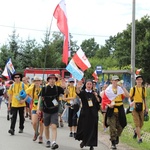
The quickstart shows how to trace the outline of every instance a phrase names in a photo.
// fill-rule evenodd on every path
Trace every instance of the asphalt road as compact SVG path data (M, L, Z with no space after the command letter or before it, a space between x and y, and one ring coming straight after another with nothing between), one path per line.
M15 135L13 136L8 133L8 130L10 126L10 121L7 121L6 117L7 115L7 111L6 106L3 101L0 111L0 150L40 150L51 149L45 147L45 137L44 139L44 143L42 144L38 144L38 140L34 142L32 140L33 136L33 132L34 134L32 127L31 122L32 121L27 118L25 122L25 124L24 133L18 133L19 128L18 127L18 120L16 124ZM57 142L59 145L59 146L58 150L81 150L81 149L79 145L80 143L80 141L78 141L73 138L69 137L69 129L67 126L67 124L64 124L66 125L62 128L58 128L58 133ZM99 139L98 145L99 146L93 149L98 150L108 150L109 148L109 144L107 145L103 144ZM87 150L90 148L88 147L84 147L82 150Z

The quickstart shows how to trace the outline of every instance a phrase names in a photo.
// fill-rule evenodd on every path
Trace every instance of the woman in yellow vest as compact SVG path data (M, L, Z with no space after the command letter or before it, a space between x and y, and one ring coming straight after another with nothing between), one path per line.
M74 85L74 81L75 82L73 78L69 78L68 83L69 84L66 90L65 91L64 100L67 101L67 104L69 108L68 121L68 125L70 128L70 135L68 136L73 137L77 136L76 135L77 123L77 113L74 109L73 107L75 98L76 98L76 90Z
M26 91L27 96L28 95L32 98L32 102L33 104L31 110L32 118L31 116L32 120L32 125L35 133L34 134L33 141L36 141L38 136L39 136L39 144L43 143L43 137L42 139L43 133L43 123L42 121L38 122L39 121L38 118L39 120L37 113L36 114L38 101L38 96L41 90L41 87L40 87L42 80L42 78L35 76L34 79L34 85L29 87ZM38 134L37 132L37 127L39 122L39 124L40 130Z

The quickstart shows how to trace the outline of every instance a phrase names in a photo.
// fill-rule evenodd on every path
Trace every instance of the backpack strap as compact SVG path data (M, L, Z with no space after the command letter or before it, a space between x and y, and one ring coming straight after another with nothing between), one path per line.
M133 98L135 94L135 85L133 88L133 92L131 97L131 101L133 101Z
M144 101L145 98L145 87L142 87L142 97Z
M56 96L58 97L59 96L58 93L58 88L55 84L56 92ZM45 86L45 95L47 91L47 86Z
M24 87L24 83L22 81L22 89L25 90Z
M145 87L142 87L142 97L145 107L146 110L146 106L145 93Z

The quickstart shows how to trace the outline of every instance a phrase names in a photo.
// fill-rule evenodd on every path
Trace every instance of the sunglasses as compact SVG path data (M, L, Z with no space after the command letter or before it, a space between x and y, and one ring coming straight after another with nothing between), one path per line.
M74 83L74 81L70 81L70 83Z
M21 78L19 77L13 77L16 78Z

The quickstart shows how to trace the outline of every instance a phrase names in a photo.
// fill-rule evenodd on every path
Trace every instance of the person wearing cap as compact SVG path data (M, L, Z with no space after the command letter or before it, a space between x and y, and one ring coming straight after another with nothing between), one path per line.
M105 89L104 94L102 100L102 108L105 109L106 109L105 122L105 126L107 127L109 126L110 139L111 143L111 149L116 149L116 144L120 143L119 142L119 137L120 137L122 132L124 128L127 124L126 117L124 109L123 102L124 97L129 97L129 93L128 92L124 87L122 83L120 82L119 81L120 80L118 76L117 75L113 75L115 76L112 76L111 84ZM119 82L119 84L118 86L118 82Z
M82 83L80 82L78 82L76 88L76 92L79 97L81 100L82 105L79 118L77 129L77 133L75 139L83 142L80 143L80 148L82 148L85 146L89 146L90 148L90 150L94 150L94 147L96 147L98 143L98 112L100 108L100 100L97 93L92 90L93 86L92 80L88 79L89 80L86 80L85 84L82 88Z
M42 79L41 77L35 76L33 80L34 85L29 87L30 88L26 89L26 94L32 98L32 106L31 110L32 118L31 116L32 122L32 124L34 132L33 141L36 141L39 135L39 144L43 143L43 127L44 129L42 119L41 117L41 120L38 120L37 110L38 98L39 94L41 90L41 87L40 87ZM39 124L40 129L39 129L38 133L36 133L38 129L37 128L38 122Z
M17 114L19 111L19 133L23 133L24 125L24 109L26 105L25 103L26 99L27 98L23 99L20 99L20 95L18 94L22 91L20 90L26 90L27 88L27 87L22 81L21 83L22 78L22 74L20 73L16 73L12 75L12 80L14 80L14 82L10 87L8 91L9 99L8 106L8 110L10 110L10 103L11 105L11 111L12 115L10 129L8 132L9 133L12 135L14 135L16 122L17 118Z
M135 139L138 138L138 143L142 143L143 142L141 136L141 128L143 127L144 121L144 112L145 110L148 114L148 108L146 102L146 97L147 95L145 86L144 88L142 84L143 82L143 76L141 75L137 75L136 78L135 83L136 81L136 86L131 88L130 91L130 107L133 107L134 108L132 112L133 119L135 127L133 138ZM134 90L134 95L133 93Z
M73 78L69 78L68 81L68 86L65 91L64 98L64 99L67 103L68 111L68 125L70 129L70 132L69 137L74 137L76 136L77 122L77 113L75 109L74 110L75 99L77 98L75 86L74 87L75 80Z
M50 74L47 78L48 85L44 87L43 86L39 96L39 99L37 111L38 115L41 113L41 108L43 112L43 118L44 126L46 141L46 147L50 147L50 145L52 149L56 149L60 146L56 143L57 132L58 116L58 99L60 94L64 94L64 89L62 87L54 85L57 80L57 76L56 78L55 74ZM50 134L49 129L51 126L52 142L50 142ZM41 107L42 104L42 109Z

